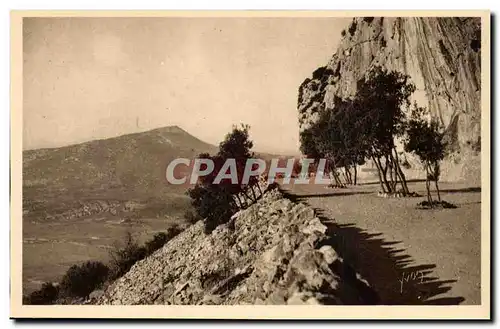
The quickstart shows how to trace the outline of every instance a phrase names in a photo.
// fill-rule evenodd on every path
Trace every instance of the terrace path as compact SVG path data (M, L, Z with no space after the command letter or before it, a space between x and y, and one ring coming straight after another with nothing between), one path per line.
M481 188L457 183L440 183L442 199L457 205L458 209L424 210L415 209L416 204L424 199L423 197L395 199L388 199L377 196L379 185L375 183L366 183L343 189L327 188L323 185L282 185L282 189L289 193L291 197L307 203L316 209L318 214L328 227L332 243L337 245L338 252L369 281L379 293L382 304L481 304L480 250L481 244ZM425 190L425 182L409 182L409 189L424 195Z

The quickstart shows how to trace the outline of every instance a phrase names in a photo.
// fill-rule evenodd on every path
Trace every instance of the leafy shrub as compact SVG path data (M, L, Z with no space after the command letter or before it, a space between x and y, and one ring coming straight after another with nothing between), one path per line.
M325 66L317 68L313 73L312 76L313 79L321 79L327 69L327 67Z
M118 246L114 246L116 247L110 251L111 264L112 268L110 278L114 279L118 278L122 276L138 261L144 259L147 255L147 251L145 247L140 247L137 243L133 238L130 232L127 232L124 245L122 247Z
M150 255L155 251L163 247L168 240L167 234L163 233L165 232L161 232L154 235L153 239L149 240L145 244L146 255Z
M155 234L153 238L145 243L146 256L150 255L157 250L161 248L170 240L181 232L181 230L177 227L172 227L168 229L166 233L162 232Z
M232 194L222 187L218 185L210 185L206 186L197 184L194 188L189 189L188 193L192 200L192 204L200 218L204 218L205 232L209 233L219 225L229 221L230 217L235 213L237 209Z
M41 289L33 292L30 295L23 298L23 304L32 305L48 305L53 304L58 297L59 293L59 288L51 283L50 282L46 282L42 285Z
M364 21L368 23L369 25L374 19L374 17L364 17L363 20Z
M169 227L166 232L167 237L167 241L171 240L173 238L178 235L178 234L182 232L182 229L176 226L172 226L174 227Z
M109 268L101 262L95 261L88 261L80 265L72 265L61 280L61 290L65 295L73 297L86 297L93 291L101 286L108 277L109 272Z
M349 28L349 32L351 36L354 36L355 32L356 32L357 24L355 21L353 21Z
M343 38L346 34L345 28L344 30L342 30L341 35Z
M70 267L63 277L59 287L47 281L42 285L41 289L33 292L27 296L23 296L23 304L30 305L47 305L54 304L59 298L59 303L66 303L70 304L75 301L75 297L80 298L85 298L96 289L104 287L108 279L113 280L123 275L138 261L143 259L162 247L171 239L177 235L182 231L179 227L175 226L167 229L167 231L155 234L151 240L147 241L142 248L134 241L130 232L127 232L124 246L121 247L117 246L110 252L111 260L111 269L102 263L97 261L88 261L80 265L74 265Z

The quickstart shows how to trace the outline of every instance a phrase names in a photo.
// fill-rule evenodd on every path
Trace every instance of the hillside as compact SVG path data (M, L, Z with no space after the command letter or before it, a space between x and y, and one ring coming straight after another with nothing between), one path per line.
M165 176L166 167L174 158L195 158L198 154L207 152L211 154L216 153L218 149L216 146L203 142L177 126L171 126L138 133L128 134L116 137L56 148L23 151L23 208L27 217L38 217L41 211L44 215L63 212L67 210L74 212L74 208L81 208L83 204L92 204L97 200L106 201L106 206L96 205L100 208L105 207L121 206L125 202L133 200L154 206L153 203L176 203L179 198L184 204L188 201L184 193L187 187L167 183ZM258 157L268 160L276 156L266 153L258 153Z
M70 265L91 259L106 260L110 246L121 240L126 231L132 232L140 240L148 239L153 232L162 231L173 225L183 224L183 214L189 207L190 199L184 194L186 187L167 184L165 177L165 170L168 163L177 156L191 158L202 152L214 152L218 148L199 140L175 126L57 148L23 151L23 287L28 291L38 288L42 282L58 280Z
M149 239L151 235L172 226L185 226L185 213L190 207L190 199L185 193L188 186L171 185L166 181L165 170L170 161L179 157L192 159L202 152L216 153L218 148L200 140L178 127L174 126L57 148L23 151L23 285L26 291L37 289L42 282L58 280L70 265L91 259L107 260L109 247L122 240L126 232L131 232L140 242ZM273 158L272 154L258 154L265 159Z
M154 203L188 203L184 194L186 187L169 184L165 178L165 170L170 161L178 157L191 158L202 152L215 152L217 148L194 137L177 126L155 129L150 131L126 135L57 148L23 151L23 207L26 217L40 218L40 213L47 216L82 208L85 204L94 203L98 200L121 206L126 201L135 201L149 203L149 207L155 207Z
M114 192L119 195L124 194L138 196L144 194L160 197L170 192L178 192L178 187L167 184L165 177L165 170L169 162L177 157L191 158L202 152L213 152L218 149L214 146L203 142L178 127L173 126L106 139L90 141L85 143L58 148L24 151L23 156L23 181L25 197L29 198L33 196L40 197L40 191L61 194L67 197L79 197L83 191L87 193L91 191L98 194Z
M370 286L339 254L328 235L327 228L315 215L313 209L302 203L296 204L287 199L276 189L269 189L257 203L233 216L232 223L222 225L207 236L203 231L203 225L201 221L191 226L149 257L135 264L128 273L116 281L90 303L120 305L168 304L183 305L277 304L309 305L314 304L374 304L378 302L377 295Z
M355 94L357 81L373 67L378 66L408 74L416 87L413 99L421 106L427 107L433 116L439 119L445 128L450 145L451 154L443 166L444 179L455 180L463 179L479 181L480 173L479 157L481 136L480 126L481 120L481 65L481 32L480 18L452 17L366 17L354 18L342 32L342 38L338 47L328 63L314 71L299 87L298 106L300 129L306 129L318 116L318 111L333 108L335 97L347 98Z

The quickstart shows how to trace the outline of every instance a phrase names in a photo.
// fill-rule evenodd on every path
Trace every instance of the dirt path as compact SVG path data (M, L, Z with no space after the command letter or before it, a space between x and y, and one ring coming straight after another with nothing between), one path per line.
M298 199L316 208L323 221L329 226L331 242L337 245L339 251L363 276L367 278L378 292L383 304L481 304L480 285L480 263L481 195L480 188L456 183L441 183L442 198L458 206L458 209L430 210L418 210L414 206L424 198L385 199L377 196L378 184L367 184L345 189L332 189L319 185L302 185L282 186L285 190ZM410 190L424 194L425 184L420 182L409 183Z

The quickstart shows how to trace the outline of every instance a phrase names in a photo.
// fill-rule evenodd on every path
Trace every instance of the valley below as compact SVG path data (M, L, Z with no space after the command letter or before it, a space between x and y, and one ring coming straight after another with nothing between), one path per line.
M39 288L43 282L57 282L70 266L90 260L109 262L110 252L116 245L123 244L127 233L131 233L135 240L141 244L152 237L155 233L164 232L170 227L183 227L187 224L184 218L184 213L189 207L189 199L182 195L171 195L169 201L164 201L160 208L159 201L149 203L149 208L147 202L118 201L108 202L102 200L86 203L82 206L67 209L59 214L51 215L51 209L44 208L43 213L37 212L24 214L23 222L23 293L29 293ZM108 209L92 209L88 204L106 204L111 203L115 206ZM131 205L142 205L141 209L131 209Z
M176 126L157 129L145 132L51 149L23 151L23 293L29 293L39 288L43 282L57 282L70 266L89 260L109 261L109 251L117 244L123 243L127 233L131 233L134 239L139 243L151 238L155 233L163 232L170 227L185 225L184 214L190 207L189 197L185 194L187 187L168 184L165 178L166 165L175 157L192 158L203 152L214 152L215 146L202 142Z

